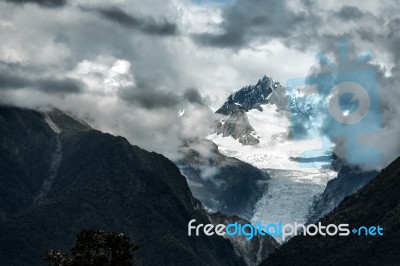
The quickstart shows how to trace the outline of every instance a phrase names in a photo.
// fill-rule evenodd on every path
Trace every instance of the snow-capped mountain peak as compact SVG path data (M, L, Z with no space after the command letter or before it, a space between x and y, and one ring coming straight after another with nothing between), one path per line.
M232 108L236 105L241 106L246 112L252 109L260 109L260 105L268 103L269 98L275 90L282 87L279 83L275 81L270 77L265 75L263 78L259 79L257 83L253 85L246 86L237 91L230 94L225 102L221 108L216 111L217 112L228 116Z

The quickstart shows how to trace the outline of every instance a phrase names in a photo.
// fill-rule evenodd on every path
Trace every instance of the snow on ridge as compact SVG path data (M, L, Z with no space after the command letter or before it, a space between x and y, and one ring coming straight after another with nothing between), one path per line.
M62 132L61 131L58 127L50 117L48 114L44 114L44 118L46 122L53 131L58 134Z

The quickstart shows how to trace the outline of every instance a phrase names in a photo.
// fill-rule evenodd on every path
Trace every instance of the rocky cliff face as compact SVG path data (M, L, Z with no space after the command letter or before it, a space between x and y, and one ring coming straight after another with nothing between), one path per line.
M57 144L56 135L44 120L42 115L36 112L6 108L1 108L0 125L0 175L1 179L0 186L0 220L3 221L14 215L15 215L28 208L32 205L35 197L42 187L45 178L51 175L50 170L53 155L56 150Z
M342 164L339 159L334 160L334 164L338 171L337 177L329 181L323 193L318 197L315 200L311 211L312 215L308 221L308 223L315 223L322 217L326 214L330 212L346 197L356 192L360 189L366 184L375 176L379 173L375 171L364 171L358 168L357 168Z
M301 236L295 237L273 254L265 261L261 265L373 265L400 265L400 259L399 252L400 245L400 158L398 158L378 175L371 180L367 185L351 196L347 197L339 206L320 220L324 225L331 224L349 223L350 229L362 226L376 226L380 225L383 229L383 236L361 236L350 233L350 236L334 236L330 237L316 236Z
M252 217L255 204L262 196L265 192L267 188L267 181L269 177L265 172L247 163L241 161L235 158L227 157L218 152L218 148L215 144L209 141L202 141L202 147L207 147L207 152L203 153L198 149L194 148L196 145L187 146L182 149L183 155L183 159L176 162L183 175L186 176L191 190L194 196L202 202L204 206L214 212L219 211L231 215L237 215L249 219Z
M234 105L230 107L230 112L228 117L222 119L216 122L215 131L218 134L222 134L223 138L224 137L232 136L234 139L238 139L241 144L246 145L254 145L259 143L256 133L253 128L250 124L246 113L242 107Z
M245 235L231 237L230 235L225 237L230 240L234 247L235 251L238 256L243 258L249 266L253 266L257 265L265 259L273 252L279 247L279 243L272 237L268 235L262 236L257 235L250 240L246 240L246 236ZM250 224L250 222L236 216L229 216L218 212L219 213L210 214L209 216L211 221L214 225L221 224L228 225L236 222L242 225L246 224Z
M200 203L192 196L185 178L174 164L162 155L145 151L136 146L130 145L126 139L99 132L61 112L52 112L47 115L33 111L4 107L0 107L0 236L0 260L2 265L41 265L45 250L56 247L66 250L73 245L75 236L81 229L98 229L122 232L130 236L134 243L141 247L137 255L139 259L138 265L245 265L243 259L237 257L231 244L228 240L216 236L208 237L202 235L196 238L187 236L187 223L192 219L205 223L210 222Z

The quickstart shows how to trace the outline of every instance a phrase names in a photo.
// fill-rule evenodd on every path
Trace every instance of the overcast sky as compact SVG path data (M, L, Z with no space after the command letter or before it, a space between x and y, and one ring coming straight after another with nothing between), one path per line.
M397 92L400 45L399 31L400 21L400 7L396 1L361 0L357 1L307 0L274 1L270 0L145 0L103 0L1 0L0 5L0 94L2 103L39 108L55 106L91 121L94 126L104 131L125 136L134 144L172 156L174 148L178 146L182 137L202 136L208 133L211 112L222 104L229 92L254 83L265 74L284 84L288 78L303 76L319 68L314 55L321 50L334 59L337 39L348 38L355 55L369 48L375 53L372 63L379 71L381 85L386 88L385 95L391 95L383 105L390 114L387 119L397 121L393 114L399 114L398 110L390 104ZM185 108L186 112L183 117L179 117L179 110Z

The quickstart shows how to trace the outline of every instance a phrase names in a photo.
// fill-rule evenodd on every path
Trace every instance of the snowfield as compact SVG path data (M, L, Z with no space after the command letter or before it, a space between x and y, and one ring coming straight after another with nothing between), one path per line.
M304 151L322 149L322 139L298 140L292 140L288 139L290 122L287 116L276 111L275 105L262 105L263 112L254 109L246 113L250 123L258 134L254 135L259 138L260 143L253 146L245 146L241 144L236 140L231 137L223 137L220 135L212 134L208 138L218 145L220 152L228 156L235 157L251 164L261 169L272 169L295 170L299 170L311 173L317 173L321 172L313 167L309 168L301 167L298 162L291 159L299 157Z

